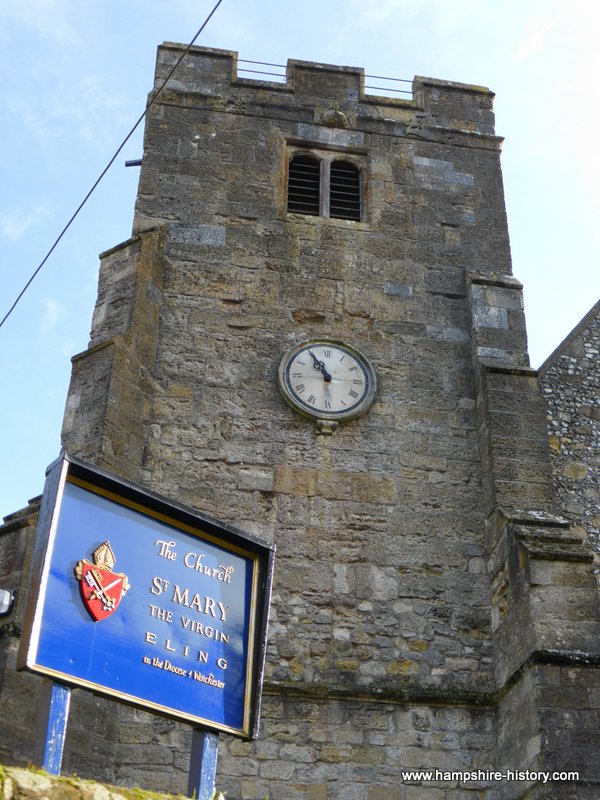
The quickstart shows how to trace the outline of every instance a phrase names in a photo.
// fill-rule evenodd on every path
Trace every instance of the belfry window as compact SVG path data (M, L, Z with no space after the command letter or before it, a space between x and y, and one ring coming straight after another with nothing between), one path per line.
M320 182L321 163L318 159L311 156L299 155L291 160L289 166L288 191L288 212L319 216L320 212Z
M348 160L335 159L330 156L320 157L305 153L294 155L289 162L288 179L288 192L287 211L292 213L357 221L361 220L362 213L361 190L361 170L355 164Z
M329 217L359 221L361 220L360 172L352 163L345 161L333 161L330 168L329 201Z

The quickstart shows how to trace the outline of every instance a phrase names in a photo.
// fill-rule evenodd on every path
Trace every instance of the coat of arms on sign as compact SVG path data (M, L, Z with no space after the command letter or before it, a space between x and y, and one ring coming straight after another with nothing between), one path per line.
M116 559L110 544L107 540L94 550L92 555L94 563L84 559L77 563L74 572L79 583L82 600L86 609L95 621L100 621L106 618L116 611L122 597L130 587L127 577L124 573L115 573L113 569Z

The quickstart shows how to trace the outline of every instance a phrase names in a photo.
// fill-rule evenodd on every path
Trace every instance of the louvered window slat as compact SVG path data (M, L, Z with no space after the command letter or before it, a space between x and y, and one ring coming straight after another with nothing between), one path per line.
M324 164L324 170L320 158L307 154L293 156L289 164L288 181L288 212L316 216L324 215L333 218L355 221L361 221L361 174L359 168L349 161L335 160Z
M330 217L351 220L360 221L361 215L360 188L360 172L351 162L335 161L331 163L330 182Z
M288 212L319 216L320 211L320 162L316 159L309 156L298 156L291 160L289 167L288 194Z

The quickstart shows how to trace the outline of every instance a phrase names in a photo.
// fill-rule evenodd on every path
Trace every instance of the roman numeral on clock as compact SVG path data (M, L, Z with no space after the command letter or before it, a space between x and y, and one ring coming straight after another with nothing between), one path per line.
M279 364L279 387L284 398L297 412L320 423L326 420L338 420L342 422L356 418L365 412L372 403L376 390L376 377L370 364L358 351L354 352L350 346L324 339L299 344L282 357ZM320 433L322 428L317 423L317 427Z

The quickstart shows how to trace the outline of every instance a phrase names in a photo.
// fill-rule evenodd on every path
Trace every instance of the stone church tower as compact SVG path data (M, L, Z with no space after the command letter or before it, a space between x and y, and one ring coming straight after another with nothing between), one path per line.
M593 560L582 531L559 514L549 459L544 405L527 355L521 286L512 275L492 93L483 87L415 77L411 101L367 96L363 70L290 60L285 84L238 78L235 53L194 47L149 112L132 238L102 255L99 291L89 349L74 358L63 433L66 451L275 543L277 552L260 738L252 743L221 737L218 785L233 800L271 797L289 800L508 800L514 798L598 798L598 710L600 706L599 610ZM114 781L180 791L186 786L188 729L76 691L65 768ZM31 710L38 679L10 671L20 609L4 636L7 663L0 708L13 737L3 750L5 760L29 760L27 737L12 721L15 699ZM28 575L22 564L35 507L8 519L4 532L4 574ZM366 365L361 378L338 383L328 348ZM159 87L184 48L167 43L159 49L155 84ZM302 342L312 342L300 384L284 356ZM365 387L374 383L359 416L336 417ZM580 772L580 781L540 780L531 772ZM90 713L99 720L96 738L81 752ZM403 777L402 770L438 770L431 780ZM485 772L522 770L522 779L498 780ZM322 394L301 397L306 376ZM278 384L289 374L288 397ZM470 771L463 781L448 772Z

